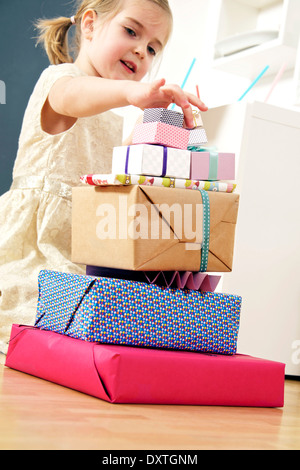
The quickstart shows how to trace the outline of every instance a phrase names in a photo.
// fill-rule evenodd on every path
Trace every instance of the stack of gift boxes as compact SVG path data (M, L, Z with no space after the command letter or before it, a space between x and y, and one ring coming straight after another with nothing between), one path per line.
M184 127L183 114L160 108L145 110L143 122L135 127L132 146L114 147L111 175L82 175L83 186L73 189L72 246L72 260L87 267L86 276L43 270L39 276L39 294L35 327L13 325L6 365L111 402L251 406L283 406L284 364L238 354L237 345L242 300L239 296L215 292L221 274L232 270L235 231L240 196L234 192L235 155L207 147L206 133L199 113L194 115L195 127L191 130ZM159 276L165 280L162 285L158 282Z
M184 119L182 113L162 108L146 109L143 116L143 123L136 126L133 138L133 145L128 147L122 146L113 148L112 175L85 175L80 178L83 183L102 186L106 184L129 184L150 185L174 188L193 189L201 189L226 192L232 192L236 189L235 178L235 154L220 152L213 148L206 148L207 138L200 112L193 112L195 128L191 130L184 129Z

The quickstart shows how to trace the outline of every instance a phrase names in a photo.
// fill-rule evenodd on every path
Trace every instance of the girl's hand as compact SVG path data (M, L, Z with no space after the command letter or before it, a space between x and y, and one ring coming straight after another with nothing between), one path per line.
M170 104L174 103L178 106L182 108L187 128L194 128L194 123L191 104L195 106L202 111L208 111L206 105L195 95L185 92L177 85L166 85L164 79L160 79L148 84L137 82L128 82L129 87L127 96L129 104L138 107L143 110L147 108L157 108L159 107L168 108Z

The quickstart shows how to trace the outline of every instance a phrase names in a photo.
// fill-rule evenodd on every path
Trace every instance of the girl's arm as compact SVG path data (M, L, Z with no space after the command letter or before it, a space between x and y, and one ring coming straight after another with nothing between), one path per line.
M69 120L95 115L116 108L132 105L142 109L154 107L163 107L167 108L172 102L181 107L184 115L187 127L193 127L192 104L201 110L206 112L207 108L200 99L193 95L182 91L178 85L166 85L164 79L158 80L149 84L140 82L121 80L113 80L90 76L86 77L65 77L57 81L53 86L48 97L48 111L45 107L47 113L52 114L52 119L55 118L54 113L58 119ZM43 119L47 121L47 114Z

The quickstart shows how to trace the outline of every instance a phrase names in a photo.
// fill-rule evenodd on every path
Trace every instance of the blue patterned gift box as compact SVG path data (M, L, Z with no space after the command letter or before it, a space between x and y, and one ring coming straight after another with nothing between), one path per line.
M140 282L62 273L44 270L39 273L39 294L35 327L49 330L75 338L93 342L146 347L185 350L231 355L236 353L242 298L233 295L165 288Z

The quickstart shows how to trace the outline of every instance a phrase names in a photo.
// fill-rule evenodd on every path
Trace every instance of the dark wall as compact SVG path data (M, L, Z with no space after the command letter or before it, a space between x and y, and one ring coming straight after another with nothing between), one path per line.
M58 16L70 16L75 13L73 9L74 2L66 0L12 0L8 1L0 0L0 133L0 195L9 189L12 179L12 170L18 147L18 140L25 108L34 86L43 69L49 65L48 59L41 46L36 47L35 32L33 25L34 20L41 18L50 18Z

